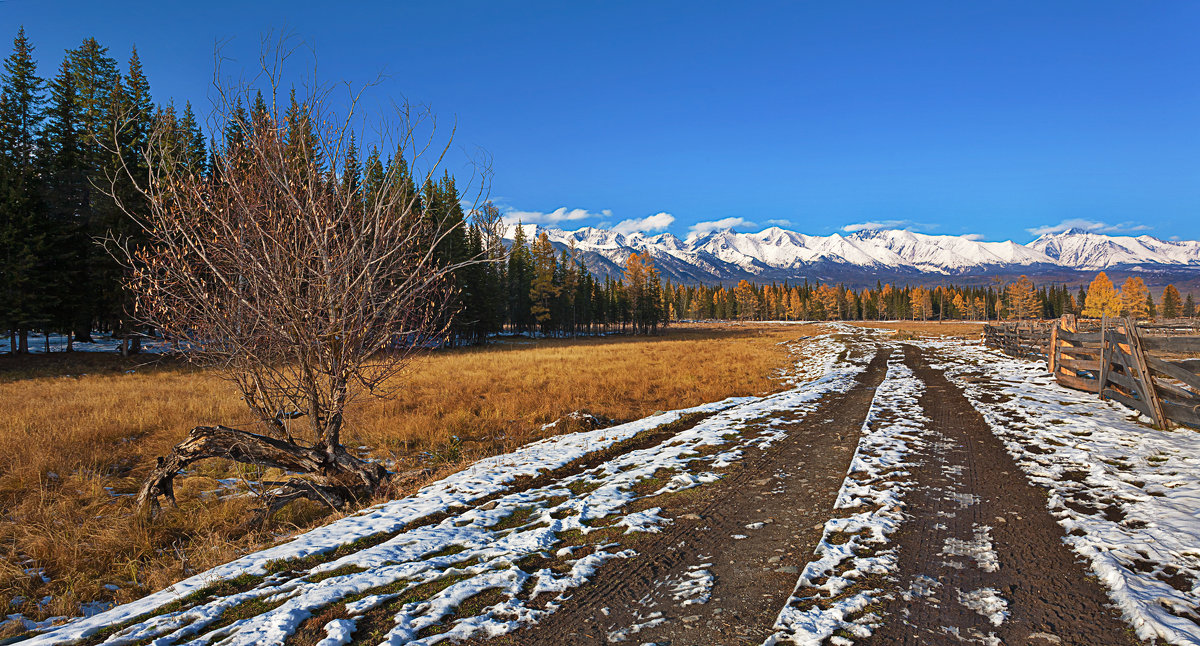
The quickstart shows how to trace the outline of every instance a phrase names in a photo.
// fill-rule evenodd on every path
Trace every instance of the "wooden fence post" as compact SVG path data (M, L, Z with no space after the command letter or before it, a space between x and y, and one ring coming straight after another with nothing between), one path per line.
M1048 369L1051 374L1055 374L1057 368L1058 360L1057 356L1058 352L1058 344L1059 322L1055 321L1052 326L1050 337L1050 344L1047 353Z
M1098 393L1101 400L1105 399L1104 392L1108 375L1110 361L1107 328L1107 316L1102 314L1100 369L1098 383Z
M1131 353L1136 369L1139 374L1136 381L1142 390L1141 395L1148 405L1156 426L1161 429L1168 429L1167 421L1162 409L1155 385L1144 355L1139 331L1132 317L1126 317L1125 325Z

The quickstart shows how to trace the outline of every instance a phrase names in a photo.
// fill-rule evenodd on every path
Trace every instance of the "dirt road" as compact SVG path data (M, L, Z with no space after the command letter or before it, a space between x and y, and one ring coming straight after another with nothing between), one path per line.
M870 589L873 603L841 618L853 624L829 631L833 637L865 644L1138 644L1109 602L1103 589L1062 543L1063 530L1046 511L1045 492L1029 484L979 414L919 348L905 346L858 349L876 354L850 391L828 397L780 442L746 457L719 482L663 503L664 515L675 519L670 529L637 543L638 556L606 567L540 624L485 643L530 645L635 643L679 646L687 644L762 644L774 635L781 606L828 605ZM891 549L896 567L887 574L866 575L831 597L801 586L792 591L822 536L861 433L893 352L922 386L918 402L924 421L906 436L910 468L887 477L906 480L903 520L887 545L856 556L863 558ZM679 593L698 579L707 587L704 600ZM837 543L836 531L824 540Z

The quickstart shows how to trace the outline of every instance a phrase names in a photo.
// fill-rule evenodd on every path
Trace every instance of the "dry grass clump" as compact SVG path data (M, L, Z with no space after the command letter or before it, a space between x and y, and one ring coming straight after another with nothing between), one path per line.
M201 462L177 483L180 506L150 523L134 514L131 496L157 456L167 453L194 425L219 423L250 428L251 419L232 388L213 374L168 360L146 365L107 354L0 359L0 616L17 611L31 618L78 614L80 602L102 600L125 602L330 518L327 510L301 502L261 526L248 522L256 501L243 493L256 482L279 475L253 472L224 461ZM743 325L677 326L661 337L612 337L569 340L507 340L488 347L438 352L415 361L403 376L402 394L391 400L363 400L349 416L345 442L395 464L397 470L422 466L435 478L458 469L473 459L509 450L542 436L575 430L565 423L543 431L542 426L578 409L623 422L656 412L775 389L774 377L790 362L782 342L813 332L797 326ZM11 622L3 633L20 632Z

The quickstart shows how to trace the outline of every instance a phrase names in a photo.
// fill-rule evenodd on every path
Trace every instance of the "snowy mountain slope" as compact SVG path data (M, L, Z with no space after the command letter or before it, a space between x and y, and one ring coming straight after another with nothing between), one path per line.
M774 227L755 233L740 233L727 229L691 236L684 241L668 232L651 236L640 233L624 234L588 226L572 232L524 225L528 240L544 231L559 250L574 247L579 257L594 274L617 276L631 252L649 253L667 280L710 283L743 279L769 280L832 279L840 281L865 280L872 284L876 278L915 277L923 274L973 276L1009 273L1043 274L1066 271L1090 271L1119 267L1152 270L1200 269L1200 241L1175 242L1149 237L1108 236L1077 230L1045 235L1025 246L1012 241L984 242L966 236L932 235L900 230L864 230L844 235L814 236ZM513 225L505 236L511 240L516 231Z
M1063 265L1081 269L1096 270L1122 265L1200 265L1200 241L1165 241L1149 236L1108 236L1075 229L1063 233L1042 236L1030 243L1029 248L1038 250Z

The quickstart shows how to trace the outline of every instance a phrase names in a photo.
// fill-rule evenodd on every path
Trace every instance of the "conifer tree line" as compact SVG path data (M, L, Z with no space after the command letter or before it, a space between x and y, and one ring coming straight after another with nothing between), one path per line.
M123 66L95 38L87 38L76 48L67 50L58 67L44 74L37 69L33 45L21 27L0 73L0 329L8 330L12 352L27 352L29 331L65 332L71 341L90 341L92 330L130 331L121 283L122 269L95 240L105 236L136 236L135 226L105 191L136 202L133 188L119 179L122 160L134 169L141 167L139 152L156 124L168 122L182 158L197 172L206 172L206 141L190 103L178 109L171 101L155 105L135 47Z

